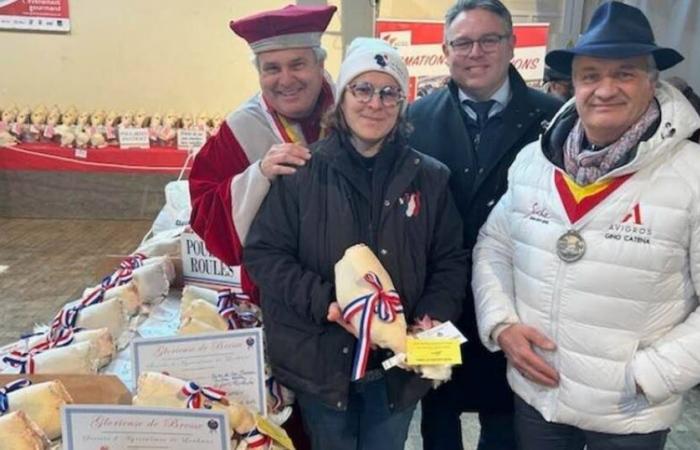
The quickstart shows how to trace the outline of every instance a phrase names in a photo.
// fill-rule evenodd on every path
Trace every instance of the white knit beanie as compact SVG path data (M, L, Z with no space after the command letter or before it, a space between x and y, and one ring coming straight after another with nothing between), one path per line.
M336 106L340 102L344 89L354 78L363 73L371 71L385 72L396 80L405 96L407 95L409 74L406 65L396 50L384 40L375 38L358 37L352 41L341 65L336 86Z

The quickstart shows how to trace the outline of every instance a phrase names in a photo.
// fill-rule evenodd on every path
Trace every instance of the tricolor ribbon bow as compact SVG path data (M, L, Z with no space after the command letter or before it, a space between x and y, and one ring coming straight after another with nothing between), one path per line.
M3 358L3 362L13 367L19 368L19 373L24 374L31 374L35 373L35 365L34 356L45 351L54 348L69 346L74 340L74 331L78 331L78 329L61 329L53 337L50 333L43 339L35 344L26 351L13 350Z
M50 334L55 335L63 328L74 328L78 318L80 311L86 307L101 303L104 301L105 292L109 289L129 283L133 278L133 270L143 265L143 261L147 257L139 252L124 259L120 264L120 268L111 274L103 278L99 286L95 288L82 298L78 305L67 308L62 308L52 321Z
M271 438L261 433L255 428L244 437L245 441L247 445L247 449L259 448L263 448L271 442Z
M181 392L187 396L187 409L201 409L203 405L203 397L213 401L216 401L226 405L229 404L225 397L226 396L226 392L222 390L207 386L200 386L193 381L189 381L182 387Z
M250 303L250 298L247 294L239 293L229 290L220 290L217 294L217 306L219 315L227 321L229 330L258 327L261 323L255 312L244 310L243 306Z
M361 311L360 327L358 331L359 335L359 342L356 349L352 373L352 381L358 380L364 376L370 349L371 340L370 335L372 321L376 312L379 319L388 323L394 322L398 313L403 313L401 301L397 291L393 290L386 291L377 275L370 271L363 278L375 289L372 293L358 298L354 300L343 309L343 319L349 323L354 315Z
M0 389L0 416L3 415L9 411L9 399L8 394L23 388L31 385L33 383L28 379L19 379L7 384Z

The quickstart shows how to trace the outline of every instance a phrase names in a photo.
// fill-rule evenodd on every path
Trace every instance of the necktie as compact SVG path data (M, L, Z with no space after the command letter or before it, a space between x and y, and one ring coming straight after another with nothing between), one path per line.
M482 131L485 126L488 119L489 112L494 104L496 103L495 100L491 100L480 102L476 102L469 100L464 100L463 103L470 107L477 115L477 124Z

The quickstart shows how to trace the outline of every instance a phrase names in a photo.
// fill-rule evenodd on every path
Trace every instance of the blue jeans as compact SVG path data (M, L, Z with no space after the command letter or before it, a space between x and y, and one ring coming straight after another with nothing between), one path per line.
M307 432L310 436L313 450L403 450L406 442L409 425L412 418L415 406L396 412L389 410L385 379L381 379L368 382L357 382L351 384L347 411L339 411L328 407L314 396L297 392L297 398Z
M583 450L585 445L588 450L663 450L669 430L665 430L644 434L615 434L587 431L573 426L557 423L547 422L539 412L516 395L515 404L515 423L516 435L519 450Z

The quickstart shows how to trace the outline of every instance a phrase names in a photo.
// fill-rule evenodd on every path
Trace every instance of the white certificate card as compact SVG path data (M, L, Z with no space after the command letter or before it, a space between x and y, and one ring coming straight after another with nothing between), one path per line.
M131 406L83 405L66 405L62 409L63 450L153 450L157 449L180 450L230 450L230 429L227 415L224 411L135 407Z
M226 391L231 399L246 406L262 415L266 415L265 386L262 328L249 329L203 334L162 338L136 339L132 342L133 358L134 387L140 373L147 372L163 372L186 381L193 381L199 385L214 387Z

